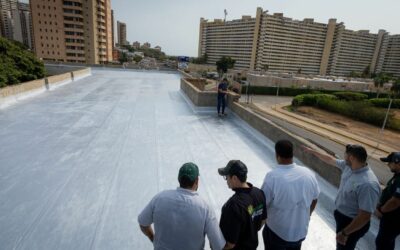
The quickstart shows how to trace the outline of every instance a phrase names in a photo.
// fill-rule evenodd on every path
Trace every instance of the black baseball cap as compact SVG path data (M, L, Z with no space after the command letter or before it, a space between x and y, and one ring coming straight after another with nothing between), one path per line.
M240 176L246 176L248 171L246 166L242 161L238 160L230 160L226 166L226 167L218 169L218 173L222 176L228 176L226 175L233 176L233 175Z
M400 152L394 152L390 153L387 157L381 158L379 159L383 162L385 162L392 163L390 162L396 163L400 163Z

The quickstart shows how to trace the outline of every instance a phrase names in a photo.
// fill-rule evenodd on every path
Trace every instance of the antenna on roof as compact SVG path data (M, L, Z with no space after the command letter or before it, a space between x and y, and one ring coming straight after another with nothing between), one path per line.
M226 9L224 9L224 21L225 23L226 19L227 14L228 14Z

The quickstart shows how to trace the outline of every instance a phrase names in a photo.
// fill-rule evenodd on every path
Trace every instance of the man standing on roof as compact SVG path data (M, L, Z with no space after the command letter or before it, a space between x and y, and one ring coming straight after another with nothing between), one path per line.
M227 88L228 90L228 83L227 78L224 78L222 82L218 84L218 92L217 96L218 96L217 102L218 100L217 106L218 116L220 116L225 115L226 97L227 92L228 93ZM221 110L222 107L222 113L220 112Z
M311 214L315 208L320 191L319 186L314 173L306 167L300 166L293 162L293 145L290 141L284 140L280 140L275 145L276 159L279 165L267 174L261 189L263 190L266 197L267 211L268 216L266 224L263 231L263 237L266 250L292 250L301 249L302 242L306 237Z
M331 156L326 154L322 154L314 150L304 147L305 151L309 152L316 156L327 163L339 167L342 172L340 184L335 202L336 209L334 213L336 224L336 232L337 250L354 250L359 239L365 235L369 229L371 216L374 212L379 199L380 192L380 188L378 180L376 176L368 166L367 162L367 153L364 147L357 145L346 145L345 160L338 160Z
M262 191L246 181L247 177L247 168L245 164L239 160L230 160L226 167L218 169L218 172L227 182L228 187L232 189L236 193L223 205L220 222L220 227L226 240L226 245L224 249L249 250L253 250L257 249L258 243L258 232L265 223L266 215L265 197Z
M400 233L400 152L394 152L385 157L380 160L384 162L387 162L390 169L395 175L390 179L382 193L377 209L375 214L380 218L380 225L378 234L376 240L376 250L395 250L395 244L396 238Z
M212 248L220 250L225 246L225 241L221 232L214 212L199 195L197 191L199 184L199 168L193 163L185 163L179 170L178 180L181 186L174 190L170 190L164 191L156 195L138 216L138 221L142 231L153 243L155 250L195 250L204 249L205 241L205 235L207 235ZM154 232L151 226L154 222Z

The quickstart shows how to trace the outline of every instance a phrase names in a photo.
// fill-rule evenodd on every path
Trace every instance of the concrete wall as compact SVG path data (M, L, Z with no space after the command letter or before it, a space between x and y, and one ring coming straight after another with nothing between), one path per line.
M375 91L375 88L373 82L364 83L358 82L350 82L346 81L342 82L334 81L326 81L314 79L296 78L285 78L276 76L268 75L263 75L247 74L247 81L253 86L262 86L275 87L278 85L281 87L307 88L316 89L334 90L343 91Z
M183 91L192 102L194 105L202 107L215 107L217 104L217 92L215 91L202 91L197 87L193 84L190 82L196 79L181 78L181 84L180 86ZM240 97L241 96L237 94L232 92L229 92L227 96L227 105L228 107L234 102L238 101Z
M295 149L295 156L304 163L333 185L338 186L340 181L340 171L337 167L324 163L316 157L308 153L304 153L301 148L304 145L312 147L312 144L300 137L280 127L249 109L239 104L238 101L240 95L230 92L227 99L228 107L242 119L259 132L275 142L282 139L287 139L293 142ZM207 106L216 106L217 94L215 91L201 91L187 80L183 78L181 80L181 88L194 105L202 107Z
M203 71L207 71L216 72L217 70L217 69L216 65L199 64L197 64L189 63L188 68L189 71L194 72Z
M53 75L57 75L74 71L82 69L83 69L87 68L83 66L77 67L73 67L65 65L66 66L53 65L49 64L45 64L45 68L48 75L52 76Z
M16 85L8 86L0 89L0 108L6 107L18 101L44 92L58 87L62 85L74 81L91 74L91 70L92 69L88 68L83 69L49 77L42 79L31 81Z

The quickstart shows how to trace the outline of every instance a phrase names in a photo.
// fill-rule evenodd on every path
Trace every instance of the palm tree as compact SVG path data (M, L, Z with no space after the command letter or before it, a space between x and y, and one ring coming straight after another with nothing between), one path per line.
M390 75L387 74L383 72L381 72L377 74L374 79L374 84L377 89L377 98L379 97L380 91L382 87L383 87L385 83L388 83L391 79Z
M394 96L394 98L399 98L400 96L400 78L397 78L393 84L391 88L391 90Z

